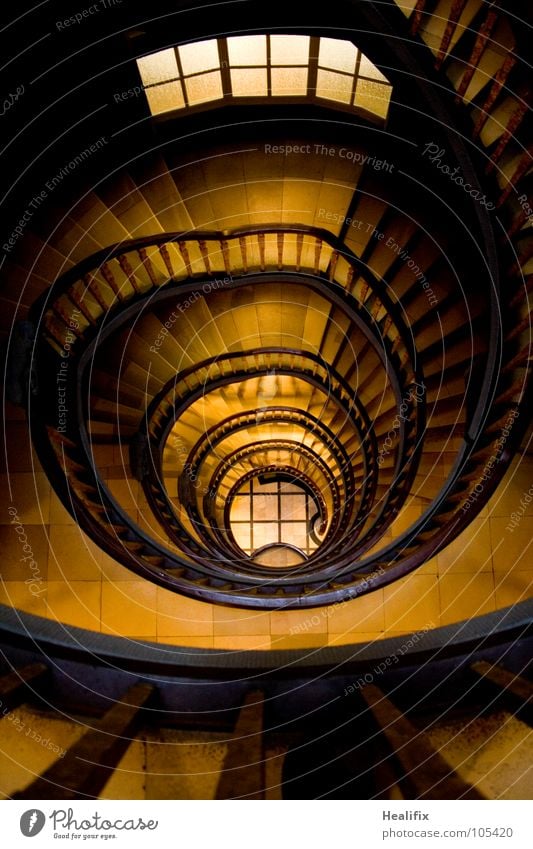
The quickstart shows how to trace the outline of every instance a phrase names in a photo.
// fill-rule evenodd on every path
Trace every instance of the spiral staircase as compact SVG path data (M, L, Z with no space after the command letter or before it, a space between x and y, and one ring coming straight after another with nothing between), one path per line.
M8 392L25 409L38 459L75 523L110 557L149 582L203 602L274 611L347 603L410 574L452 542L487 505L529 429L531 402L531 158L530 89L520 30L512 10L479 0L350 4L351 36L333 18L330 36L354 40L393 87L387 125L362 110L291 103L216 104L152 121L144 95L128 100L132 155L123 155L124 135L110 145L106 174L87 183L48 220L33 221L20 248L3 264L5 320L9 327ZM321 649L313 659L296 651L228 660L189 650L169 659L93 636L89 663L72 638L26 616L5 619L3 693L17 705L29 699L35 710L85 716L91 729L16 798L100 797L131 740L165 724L183 735L194 712L196 727L225 746L213 797L271 798L283 786L283 797L412 798L479 798L492 792L439 753L439 731L455 739L445 722L471 716L483 725L508 708L515 723L528 723L531 686L527 679L530 620L526 603L455 630L438 629L425 649L375 675L381 660L398 656L400 643L358 651ZM166 44L156 23L125 41L118 79L139 84L134 59ZM100 446L114 447L127 486L113 493L99 460ZM70 698L67 683L74 671L85 682L96 669L103 687L100 698L89 696L83 683ZM129 492L141 483L144 521L131 514ZM219 31L192 14L191 39ZM181 692L190 675L202 681L209 696ZM338 704L339 688L348 689L355 676L366 684ZM73 768L97 748L102 765ZM305 155L266 152L267 132L270 150L307 148ZM33 643L58 661L42 666ZM306 729L298 704L317 714ZM300 702L291 689L296 681L304 687ZM316 776L327 750L331 766ZM409 519L414 503L423 507L417 520ZM276 3L269 14L279 32ZM413 679L422 697L410 693Z

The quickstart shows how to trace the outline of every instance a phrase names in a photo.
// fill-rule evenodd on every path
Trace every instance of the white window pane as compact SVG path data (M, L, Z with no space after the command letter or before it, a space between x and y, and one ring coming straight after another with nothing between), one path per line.
M358 74L361 76L368 77L374 80L379 80L384 82L388 82L387 78L383 75L367 57L361 54L359 70Z
M272 35L270 38L270 53L272 65L308 65L309 61L310 36Z
M240 65L252 65L257 66L266 65L267 56L266 39L266 35L251 36L229 37L227 41L230 64L231 66Z
M220 64L218 50L218 45L215 39L179 46L179 52L182 68L184 75L188 75L219 68Z
M390 86L362 79L358 79L356 89L354 105L363 108L383 118L387 116L388 109L392 90Z
M185 81L187 94L189 105L193 105L221 98L223 95L222 81L220 71L213 72L192 77Z
M266 96L268 92L267 87L267 74L266 69L232 69L231 74L232 92L234 97L259 96Z
M152 87L145 90L146 95L152 115L160 114L177 109L183 108L185 104L180 81L168 83Z
M305 96L307 93L308 67L304 68L272 68L271 73L272 94L275 96Z
M319 60L318 64L322 67L334 70L343 71L347 73L354 73L358 51L356 47L350 42L338 39L324 38L320 38Z
M171 48L137 59L137 64L143 84L147 86L179 77L178 68L174 49Z
M326 71L319 69L317 76L317 96L348 104L351 102L351 96L353 81L352 77L340 74L330 71Z

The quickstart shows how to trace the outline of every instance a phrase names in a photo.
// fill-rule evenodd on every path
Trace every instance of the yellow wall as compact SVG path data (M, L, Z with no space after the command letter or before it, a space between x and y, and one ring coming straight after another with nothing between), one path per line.
M54 618L65 623L110 634L174 644L223 649L257 649L309 647L373 640L452 623L509 605L533 595L533 558L530 545L533 535L533 501L526 506L515 529L508 529L511 515L522 510L520 503L533 482L533 457L516 460L501 487L481 516L452 545L416 572L390 586L344 604L307 611L263 612L216 606L184 598L140 579L100 551L77 527L54 494L28 443L27 426L22 411L10 408L7 426L10 475L2 474L0 517L1 575L0 602L34 614ZM130 511L136 519L146 515L136 482L130 484L119 477L123 462L116 449L101 446L97 451L112 491L131 486ZM30 545L33 562L23 561L23 545ZM413 520L422 508L414 504L408 509Z

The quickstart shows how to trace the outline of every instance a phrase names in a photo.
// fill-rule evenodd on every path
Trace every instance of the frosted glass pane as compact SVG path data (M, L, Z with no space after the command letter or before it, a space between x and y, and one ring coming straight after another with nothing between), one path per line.
M283 521L306 521L306 496L304 492L300 495L283 495L281 499L281 517Z
M268 523L254 522L253 529L253 546L254 550L268 544L278 542L278 527L277 523Z
M192 105L221 98L223 94L221 75L219 71L215 71L190 78L185 81L189 104Z
M278 518L278 504L277 495L266 495L254 494L253 499L253 521L276 521Z
M270 56L272 65L308 65L309 61L309 52L310 40L309 36L277 35L270 36Z
M250 549L250 528L249 524L246 524L233 524L231 528L235 539L237 543L241 548L246 549Z
M163 113L176 109L184 108L185 103L180 82L176 81L149 88L145 92L152 115Z
M324 71L319 69L317 76L317 96L349 104L351 100L353 77L347 76L330 71Z
M365 55L361 54L359 70L359 75L361 76L368 77L374 80L380 80L384 82L389 82L387 79Z
M256 480L253 481L254 489L254 493L272 493L277 494L278 488L277 482L274 482L265 484L261 484Z
M229 37L227 41L230 65L252 65L257 66L266 65L267 60L266 35L258 35L252 36Z
M356 89L354 105L365 109L383 118L387 116L388 109L392 90L390 86L366 80L358 79Z
M305 523L293 523L289 522L281 524L281 541L295 546L301 549L305 550L307 545L307 529Z
M231 69L231 79L233 96L237 97L256 96L267 96L267 74L266 69Z
M174 49L171 48L137 59L137 64L143 84L147 86L177 78L179 75Z
M230 522L239 521L244 521L249 522L250 516L250 500L248 496L236 496L233 502L230 513Z
M188 75L219 68L220 64L218 50L218 45L215 39L179 46L179 52L183 74Z
M358 51L356 47L350 42L338 39L320 38L319 60L318 64L323 67L348 73L354 73Z
M305 96L307 93L308 69L307 68L271 68L271 74L272 94L275 96Z

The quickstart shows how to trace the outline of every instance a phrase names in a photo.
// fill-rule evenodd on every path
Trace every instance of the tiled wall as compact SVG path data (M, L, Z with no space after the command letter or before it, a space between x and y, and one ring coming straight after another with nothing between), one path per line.
M111 634L173 644L224 649L304 648L377 639L451 623L509 605L533 595L533 500L527 505L523 499L533 485L533 458L527 456L515 461L501 488L480 517L442 553L411 575L389 586L345 604L305 611L260 612L210 605L181 597L138 578L98 549L77 527L56 497L29 446L23 413L12 409L7 424L9 475L2 473L0 515L1 576L0 603L76 626ZM100 448L100 458L113 491L124 490L128 482L120 479L121 461L110 448ZM145 508L134 483L131 488L129 510L145 522ZM508 528L512 513L522 513L514 530ZM422 508L411 507L412 519Z

